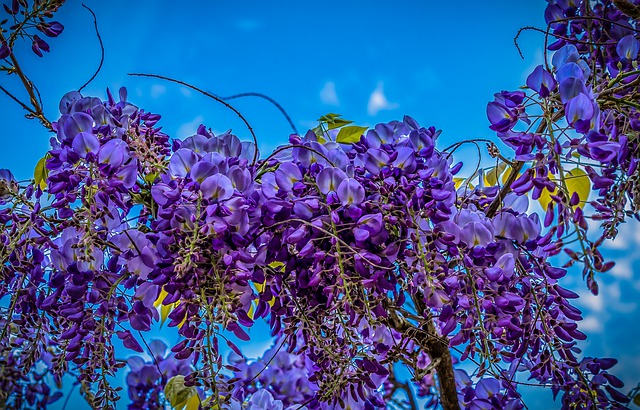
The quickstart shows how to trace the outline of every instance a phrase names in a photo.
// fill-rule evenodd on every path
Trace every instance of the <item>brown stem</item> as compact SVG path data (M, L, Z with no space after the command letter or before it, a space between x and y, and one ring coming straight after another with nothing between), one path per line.
M486 214L488 218L492 218L496 214L500 207L503 200L510 191L511 193L511 186L517 178L525 163L522 161L514 161L512 164L512 168L510 173L500 191L487 210ZM542 134L547 128L547 121L542 121L539 125L534 134ZM564 114L563 110L560 110L552 115L552 121L556 121L561 118Z
M425 321L424 325L419 328L410 323L405 318L399 317L393 309L390 313L390 321L389 325L413 340L426 351L435 367L436 373L438 377L439 397L443 410L459 410L460 406L458 400L458 396L452 359L447 339L438 336L435 326L431 318ZM424 311L426 308L418 295L414 302L418 311Z
M439 396L440 402L444 410L456 410L460 409L452 359L448 343L448 339L439 337L426 337L421 340L427 349L432 362L435 366L436 373L438 377L439 387L440 392ZM430 316L426 321L423 326L424 331L429 335L438 335L433 319ZM423 296L419 294L413 299L418 312L424 312L428 309L424 302Z
M28 109L29 114L35 118L38 118L43 125L50 130L53 131L50 121L46 119L34 91L34 84L27 78L14 54L12 52L9 57L14 67L14 71L19 77L23 85L29 96L30 102L33 108L34 109ZM0 29L0 42L5 43L6 39Z
M511 191L511 186L518 176L524 165L524 162L520 161L515 161L512 166L511 171L508 177L497 196L490 205L486 213L487 217L491 218L495 215L507 194Z

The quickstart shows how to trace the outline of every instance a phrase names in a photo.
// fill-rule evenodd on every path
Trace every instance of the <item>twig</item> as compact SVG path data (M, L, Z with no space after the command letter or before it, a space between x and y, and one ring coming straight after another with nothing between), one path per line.
M98 28L96 15L89 7L84 4L81 5L90 12L93 17L95 31L100 45L101 53L101 57L99 65L97 69L90 79L78 89L79 93L83 89L94 80L99 73L102 67L104 62L105 52L103 42Z
M270 97L264 94L255 92L248 92L246 93L242 93L229 96L225 97L219 97L223 100L230 100L238 98L247 97L252 96L262 98L268 101L274 105L283 115L296 135L300 135L298 131L290 117L286 111L277 101Z
M235 113L245 124L250 132L255 144L255 148L252 162L252 166L256 164L258 152L258 143L257 138L250 124L242 114L228 103L219 97L216 96L197 87L183 81L160 75L155 74L135 73L129 73L128 76L134 76L156 78L178 84L194 90L224 105Z
M34 114L33 110L3 87L1 86L0 85L0 90L4 92L6 95L12 99L28 112L32 114Z
M30 115L39 119L42 124L51 131L54 131L50 121L45 117L40 103L35 91L35 86L27 77L23 71L14 53L11 53L9 57L13 65L14 71L17 74L29 96L31 105L33 106L33 109L28 110ZM0 43L6 43L6 39L0 29Z

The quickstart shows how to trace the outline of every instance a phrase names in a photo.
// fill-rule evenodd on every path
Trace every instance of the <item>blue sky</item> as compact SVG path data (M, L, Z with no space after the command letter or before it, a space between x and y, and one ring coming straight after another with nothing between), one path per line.
M105 88L128 87L130 101L147 110L161 114L165 132L180 139L191 134L201 122L219 132L231 128L242 138L250 136L237 118L224 107L176 85L153 79L128 77L131 72L154 73L181 79L220 96L250 91L265 93L283 104L301 132L316 125L315 119L328 112L336 112L364 126L412 115L423 125L433 125L443 130L440 147L467 138L495 138L486 121L485 106L496 91L517 89L534 67L542 61L542 35L525 31L520 42L525 59L520 58L512 40L521 26L543 26L544 0L510 1L506 0L443 2L400 0L396 1L298 2L112 1L89 0L85 3L95 11L106 52L103 70L82 94L105 97ZM582 327L591 337L583 344L586 354L619 357L618 375L626 382L625 392L640 381L640 344L636 343L639 314L638 295L640 291L640 233L636 222L623 227L620 236L606 252L619 263L610 273L601 275L601 296L591 298L577 270L563 283L585 296L576 303L586 311ZM17 52L26 71L40 88L48 118L56 119L58 100L65 93L82 85L96 69L100 54L91 16L78 1L68 1L57 17L66 27L62 36L51 41L52 52L41 59L33 56L27 43ZM0 168L10 168L19 179L29 178L37 161L47 151L48 135L35 121L27 121L17 106L5 97L0 112L0 136L4 145L0 153ZM291 129L275 108L263 100L245 99L232 102L253 125L264 153L286 142ZM550 393L528 389L529 408L542 408ZM15 78L3 77L1 84L19 92ZM475 151L459 151L459 159L471 158Z

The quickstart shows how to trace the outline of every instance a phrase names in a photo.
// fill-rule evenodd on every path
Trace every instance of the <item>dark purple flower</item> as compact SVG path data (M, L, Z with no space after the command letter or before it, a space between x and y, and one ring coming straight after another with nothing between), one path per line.
M102 146L98 152L98 162L102 164L107 164L114 168L120 167L128 156L127 150L128 150L127 146L125 142L119 139L112 139Z
M287 192L291 191L295 183L302 180L302 174L298 166L290 162L286 162L281 164L275 172L275 180L279 188Z
M61 23L54 21L52 22L41 22L35 26L36 28L47 36L50 37L56 37L60 35L63 31L64 27Z
M487 104L487 116L491 124L489 129L499 132L504 132L510 130L516 123L518 119L517 114L513 110L509 109L503 104L494 101Z
M92 132L93 118L88 114L81 112L76 112L66 116L63 115L58 123L58 138L61 143L66 140L70 142L74 139L77 134L81 132Z
M638 55L640 48L640 42L636 39L634 35L628 35L620 39L616 47L616 52L620 58L628 61L632 61L636 59Z
M556 51L553 55L552 59L552 63L556 70L565 64L571 62L577 62L579 59L579 54L577 48L573 44L569 44L564 46Z
M555 90L556 86L556 81L550 73L544 69L542 65L538 65L534 70L527 78L526 83L528 87L539 93L542 98L548 97L551 91Z
M574 127L579 133L586 133L589 129L593 118L595 114L594 103L587 95L581 93L571 99L566 103L565 114L568 123Z
M0 46L0 59L4 59L10 56L11 54L11 50L9 46L5 43L2 43Z
M583 69L576 63L572 62L568 62L561 66L557 71L556 75L557 81L561 82L568 78L574 78L580 80L584 82L585 76Z
M579 78L573 77L568 77L560 82L559 87L559 91L562 102L566 104L570 100L576 97L581 94L588 95L589 93L587 89L583 80Z
M37 35L33 35L32 46L32 51L37 55L40 57L44 57L42 52L48 52L50 51L50 47L48 43L42 39Z

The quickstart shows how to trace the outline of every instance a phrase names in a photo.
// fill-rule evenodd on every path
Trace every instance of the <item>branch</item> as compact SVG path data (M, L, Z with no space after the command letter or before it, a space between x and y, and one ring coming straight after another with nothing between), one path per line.
M42 124L51 131L54 131L50 121L44 116L43 110L36 95L35 89L35 85L27 78L13 52L9 56L14 68L14 72L18 75L23 85L29 96L30 102L33 108L28 110L29 112L28 116L31 116L39 119ZM5 43L6 39L0 29L0 43Z
M421 328L416 327L405 319L398 316L394 311L390 311L389 314L390 321L389 325L398 331L411 338L420 346L425 350L434 364L439 383L439 398L444 410L460 410L451 354L449 349L448 340L438 336L432 319L427 320ZM422 301L417 298L414 302L418 311L424 307L423 312L426 308Z
M626 14L630 17L634 19L640 19L640 5L635 5L631 3L626 0L613 0L614 5L621 11Z
M3 87L1 86L0 85L0 90L3 92L17 103L25 110L31 114L34 115L34 114L33 110Z

